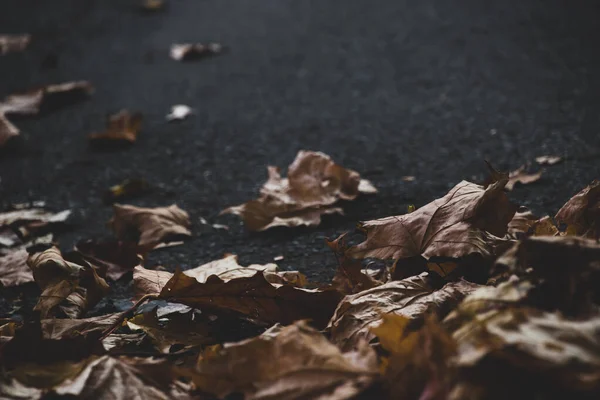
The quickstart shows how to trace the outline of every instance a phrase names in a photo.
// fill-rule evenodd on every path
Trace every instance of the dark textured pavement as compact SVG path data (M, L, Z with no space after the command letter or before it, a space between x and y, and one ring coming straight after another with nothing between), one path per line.
M461 179L481 180L485 173L484 158L503 169L513 169L543 154L566 156L565 162L548 168L539 183L516 188L510 197L540 213L553 213L574 193L599 176L600 135L600 53L598 49L600 7L594 2L512 0L491 2L474 0L373 1L359 0L170 0L168 12L149 15L139 13L131 0L0 0L0 33L31 33L35 40L27 51L0 57L0 96L40 85L80 79L91 80L97 91L88 101L36 118L16 121L23 133L17 145L0 154L0 205L42 199L54 210L71 208L75 213L73 230L58 238L65 249L78 239L111 236L105 225L112 212L100 199L108 187L130 177L145 177L156 189L132 204L161 207L175 202L192 215L195 236L183 246L153 252L147 265L190 268L232 252L239 254L242 262L267 262L283 254L282 267L304 270L312 279L323 280L331 276L336 262L322 241L352 228L356 221L406 212L408 203L420 206L443 194ZM216 218L220 209L252 199L266 178L266 164L287 167L299 149L321 150L341 164L360 172L380 189L380 194L345 205L346 217L328 217L320 228L280 229L258 234L247 233L234 216ZM142 112L146 118L137 143L129 149L100 153L89 150L86 135L103 128L105 115L123 108ZM184 41L217 41L229 47L228 54L191 63L175 62L168 57L170 43ZM179 123L167 123L164 117L172 104L186 104L197 110L195 116ZM114 285L112 299L128 298L131 294L128 281ZM229 231L215 230L198 223L200 217L232 226ZM415 175L416 182L402 182L402 175Z

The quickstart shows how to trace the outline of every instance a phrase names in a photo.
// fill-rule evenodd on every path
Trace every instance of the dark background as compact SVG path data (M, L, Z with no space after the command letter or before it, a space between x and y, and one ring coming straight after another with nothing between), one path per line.
M514 169L542 154L566 156L565 162L548 168L539 183L515 188L510 197L540 214L553 213L571 196L598 176L600 99L599 8L596 1L369 0L170 0L167 12L148 15L139 12L132 0L0 0L0 33L31 33L34 39L27 51L0 57L0 96L45 84L84 79L92 81L97 90L89 100L44 116L16 122L23 132L17 144L0 153L0 201L3 209L12 203L44 199L52 210L73 209L72 229L58 238L66 250L78 239L111 236L105 225L113 212L101 202L104 190L128 177L144 177L155 189L131 204L160 207L175 203L192 214L194 237L182 246L153 252L147 265L191 268L231 252L239 254L242 262L268 262L280 254L285 256L280 266L305 272L314 280L327 280L336 263L323 241L354 227L355 221L404 213L408 204L422 205L442 195L462 179L481 181L486 173L484 158L502 169ZM279 229L258 234L246 233L236 216L216 217L221 209L253 198L266 178L266 164L287 167L299 149L321 150L345 167L359 171L379 188L381 193L346 204L347 217L327 217L321 227L308 229ZM123 108L143 112L145 119L138 141L130 149L100 153L89 150L86 135L104 129L104 116ZM231 48L227 54L193 63L180 63L168 58L171 43L216 41ZM173 104L187 104L196 110L196 115L179 123L167 123L164 118ZM112 299L121 304L131 296L130 282L126 280L113 285ZM232 226L229 231L215 230L198 222L200 217ZM18 289L5 292L0 311L5 312ZM415 175L416 182L402 182L402 175Z

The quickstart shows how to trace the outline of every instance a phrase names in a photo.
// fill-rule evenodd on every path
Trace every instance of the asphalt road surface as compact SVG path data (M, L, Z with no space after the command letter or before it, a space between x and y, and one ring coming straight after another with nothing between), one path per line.
M540 182L515 188L510 197L540 214L553 213L572 195L600 175L600 53L598 49L600 6L594 1L522 0L490 1L468 0L377 1L357 0L170 0L167 13L143 14L129 0L0 0L0 33L32 33L34 41L26 51L0 57L0 96L45 84L84 79L92 82L97 90L89 100L40 117L16 121L23 132L17 143L0 153L0 205L44 199L52 210L73 209L72 229L58 238L66 250L78 239L112 236L105 224L113 212L101 201L105 189L129 177L144 177L155 190L131 203L146 206L177 204L192 215L195 236L182 246L153 252L146 266L191 268L231 252L239 254L242 263L265 263L282 254L281 268L302 270L315 280L327 280L335 269L335 259L324 245L324 239L352 229L356 221L404 213L409 204L420 206L442 195L460 180L483 180L486 158L502 169L514 169L540 155L561 155L566 161L547 168ZM346 216L327 217L319 228L279 229L257 234L246 232L236 216L216 217L221 209L253 198L266 178L266 165L288 166L299 149L321 150L344 166L359 171L380 189L380 194L345 204ZM145 120L138 141L129 149L106 152L91 152L85 136L104 127L104 116L124 108L144 113ZM171 43L217 41L230 48L226 54L196 62L180 63L168 58ZM103 310L121 306L132 294L128 280L115 284L111 296L99 306ZM193 117L178 123L166 123L165 116L173 104L187 104L197 111ZM4 314L18 291L4 290L0 309ZM232 227L227 232L199 224L200 217ZM415 175L415 182L401 181L403 175Z

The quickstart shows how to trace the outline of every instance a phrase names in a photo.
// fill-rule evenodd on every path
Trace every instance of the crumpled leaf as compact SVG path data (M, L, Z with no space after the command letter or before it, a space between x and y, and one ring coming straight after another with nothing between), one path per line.
M485 189L481 186L465 181L458 184L445 196L430 203L408 214L383 218L362 223L360 228L366 232L367 239L358 245L350 248L347 255L357 258L372 257L382 259L394 259L398 260L420 258L429 259L439 257L457 259L473 254L489 257L494 254L496 246L502 243L501 237L507 233L508 223L512 220L517 207L510 202L503 191L507 179L502 179L490 185Z
M192 235L189 229L191 225L188 213L183 210L174 204L168 207L145 208L129 205L113 204L114 217L109 221L109 225L113 230L118 239L122 240L126 240L139 237L138 244L142 252L146 252L151 250L160 244L179 240L183 237L188 237Z
M377 336L381 345L389 354L384 360L384 379L391 399L411 399L446 400L452 380L452 367L449 361L457 349L453 339L439 324L432 316L425 317L423 326L417 331L410 331L411 320L396 314L385 314L382 319L381 323L370 330Z
M421 320L427 313L437 313L441 318L454 307L468 294L480 286L466 281L450 282L439 288L434 285L431 277L425 273L399 281L392 281L377 287L344 297L338 306L327 328L331 335L331 340L343 350L350 349L360 340L370 341L374 336L370 329L379 324L384 314L396 314L414 320Z
M172 106L171 111L166 117L167 121L169 121L182 120L186 118L190 115L194 113L194 112L189 106L180 104Z
M20 133L19 129L8 120L7 116L12 114L25 115L35 115L44 109L54 109L80 100L90 95L94 90L91 84L86 81L77 81L60 84L49 85L38 89L34 89L27 92L10 95L3 100L0 104L0 147L4 145L10 138L16 136Z
M322 215L343 212L341 208L332 206L340 200L353 200L361 193L376 193L376 189L369 181L360 179L360 175L356 172L342 167L334 163L332 159L324 153L307 151L300 151L288 169L288 178L282 178L278 168L272 166L268 167L269 178L261 189L259 198L240 205L224 209L222 213L229 213L241 216L247 228L254 231L261 231L278 226L284 226L291 227L305 225L319 225Z
M536 162L541 165L554 165L561 162L563 159L562 157L558 156L544 155L546 156L540 156L535 158Z
M31 35L27 34L22 34L20 35L0 35L0 55L4 55L13 52L19 52L24 50L29 44L31 40Z
M594 180L593 182L570 199L558 212L555 217L556 221L560 224L562 223L567 224L567 232L594 238L600 237L600 180Z
M139 249L137 244L130 242L114 241L116 240L104 241L87 240L78 242L74 249L79 252L85 260L103 271L107 277L115 281L119 279L126 274L132 272L136 266L141 266L144 260L143 256L139 254Z
M345 233L336 239L331 241L327 240L326 243L335 254L338 262L338 267L335 275L332 281L332 286L341 293L346 294L352 294L367 290L384 283L376 279L371 275L367 273L363 273L363 266L361 261L350 258L346 254L348 247L345 241Z
M204 310L221 311L233 311L255 320L271 323L289 323L302 319L312 319L317 326L326 325L340 299L340 293L331 289L306 289L298 288L289 284L271 284L262 272L257 272L251 277L234 278L227 281L213 275L209 276L204 284L178 270L162 289L159 297L167 301L179 303Z
M158 317L156 307L150 311L139 314L127 321L127 326L132 330L142 330L150 337L159 351L166 354L169 353L173 345L179 345L190 347L212 344L216 344L215 334L212 330L209 322L192 311L185 313L174 313L162 318Z
M343 353L335 346L328 342L322 334L301 321L286 327L275 326L260 336L240 342L227 344L215 354L206 354L199 362L196 370L192 375L195 385L203 391L211 393L221 398L232 393L243 393L245 399L251 400L266 399L321 399L336 400L353 398L370 385L377 376L377 362L375 354L364 342L360 343L355 351Z
M64 315L70 318L76 318L80 316L89 308L96 304L108 291L108 286L104 279L99 276L94 268L83 260L77 260L77 263L65 259L57 248L53 247L43 252L30 256L27 262L33 273L34 279L42 291L34 310L40 311L42 318L59 315Z
M113 314L81 319L64 319L54 318L41 320L41 327L44 339L48 339L59 340L65 338L72 338L78 336L85 336L94 332L101 332L110 327L117 322L123 313L113 313Z
M306 285L306 277L298 271L279 271L277 265L272 263L264 265L254 264L244 267L238 264L237 256L232 254L227 254L221 259L212 261L195 268L184 271L183 274L196 279L199 283L206 283L210 276L214 276L226 282L236 278L251 277L260 271L269 283L278 284L290 284L294 286L301 287ZM136 267L134 271L134 285L138 299L143 295L152 294L159 294L167 283L174 275L172 272L150 270L142 267Z
M224 47L218 43L210 43L206 44L198 43L179 43L171 45L170 54L171 58L177 61L192 61L220 54L224 52Z
M127 179L117 185L111 186L104 196L104 203L111 204L118 200L134 197L144 193L148 191L150 186L147 181L143 179L134 178L132 179Z
M506 183L505 190L512 191L515 185L519 183L524 185L536 182L542 177L543 169L535 173L526 173L527 166L524 165L516 170L510 172L508 182Z
M90 144L98 146L109 146L125 144L133 144L136 140L140 130L143 118L141 113L131 113L127 110L122 110L115 114L107 117L107 127L106 131L99 133L93 133L89 135Z

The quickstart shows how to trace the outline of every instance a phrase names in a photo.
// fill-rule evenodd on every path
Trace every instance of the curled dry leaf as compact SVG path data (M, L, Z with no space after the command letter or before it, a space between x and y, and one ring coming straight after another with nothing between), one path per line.
M206 354L198 363L197 370L192 373L192 379L198 389L222 397L232 393L243 393L245 399L298 399L303 398L337 400L354 398L375 380L377 373L377 360L374 351L364 343L360 343L355 351L343 353L320 333L301 321L286 327L276 326L260 336L237 343L226 344L223 349L214 354Z
M210 43L206 44L196 43L183 43L179 44L171 44L170 57L177 61L189 61L196 60L220 54L224 51L224 47L218 43Z
M306 285L306 277L298 271L279 271L277 265L272 263L264 265L253 264L245 267L238 264L238 260L236 255L228 254L222 258L183 272L187 276L194 278L201 283L206 283L210 276L214 276L225 282L229 281L236 278L251 277L258 272L262 272L267 281L274 284L290 284L294 286L302 287ZM137 298L141 298L143 295L160 293L168 281L172 278L174 274L166 271L158 271L146 269L142 267L136 267L134 273L133 277Z
M55 109L65 105L73 103L89 96L93 91L92 85L86 81L77 81L60 84L50 85L45 87L18 94L14 94L7 97L0 103L0 147L6 143L10 138L19 135L19 129L10 122L7 118L8 115L36 115L41 111Z
M112 314L82 319L62 319L54 318L41 320L41 328L44 339L48 339L59 340L65 338L72 338L78 336L85 336L94 332L100 332L110 327L117 322L123 313Z
M533 183L537 181L541 178L543 171L539 171L535 173L527 173L525 164L514 171L510 172L508 181L505 187L507 191L511 191L517 183L523 184L524 185Z
M508 224L512 219L517 207L510 202L503 190L507 179L502 179L490 185L485 189L481 186L464 181L455 186L447 195L428 204L408 214L383 218L362 223L361 228L366 232L367 240L348 250L348 255L357 258L373 257L382 259L411 260L423 258L427 260L439 257L457 259L473 254L489 257L494 254L496 246L504 242L499 238L507 234ZM397 264L396 269L400 268L402 264Z
M311 319L317 325L322 327L326 325L340 299L340 295L337 291L329 289L321 290L315 289L311 290L296 287L289 284L271 284L262 272L257 272L251 277L234 278L227 281L213 275L209 276L206 282L202 283L178 270L162 289L159 297L167 301L185 304L191 307L212 311L232 311L258 321L269 323L289 323L302 319Z
M128 205L114 204L113 207L114 217L108 222L118 239L122 240L126 240L139 237L138 244L141 252L146 252L151 250L160 244L180 240L181 238L191 236L189 214L174 204L168 207L145 208Z
M144 259L139 253L139 248L135 243L129 242L124 242L112 240L108 241L100 241L88 240L78 242L74 249L79 252L84 259L104 272L103 274L115 281L119 279L124 275L133 271L136 266L142 266Z
M166 117L167 121L182 120L186 118L190 115L194 113L194 112L189 106L185 105L175 105L173 106L172 106L170 114L166 115Z
M600 181L594 180L591 184L571 198L558 212L555 217L556 221L560 224L567 224L567 232L594 238L600 237Z
M525 235L544 236L551 236L558 235L559 231L549 216L544 217L539 219L533 215L530 211L526 210L527 211L517 212L511 221L508 226L508 234L517 237Z
M381 323L370 330L377 336L381 345L389 354L384 360L384 378L388 391L389 399L446 399L452 380L452 367L449 362L456 350L455 342L433 317L427 316L422 327L415 332L408 329L411 323L411 319L395 314L385 314L382 319Z
M93 133L89 135L90 144L103 147L124 144L131 144L135 142L140 131L143 118L141 113L131 113L127 110L122 110L117 113L108 117L107 120L107 127L106 131L99 133Z
M108 286L104 279L99 276L94 268L83 260L78 260L74 262L66 260L58 249L53 247L43 252L30 256L27 262L33 273L34 279L42 291L34 310L40 311L41 317L46 318L50 316L64 315L70 318L75 318L80 316L89 308L96 304L108 291Z
M13 52L20 52L24 50L29 44L31 40L31 36L28 34L22 34L20 35L0 35L0 55L4 55Z
M120 200L137 196L146 192L149 190L150 186L146 180L137 178L127 179L117 185L111 186L104 196L104 203L111 204L118 200Z
M282 178L278 169L272 166L268 167L269 178L261 189L259 198L238 206L228 208L221 213L240 214L249 230L260 231L279 226L319 225L322 215L342 212L341 208L332 206L340 200L353 200L361 193L376 193L376 189L369 181L360 179L360 175L356 172L342 167L334 163L332 159L324 153L307 151L300 151L288 169L288 178Z
M561 162L563 158L559 156L554 156L547 155L543 156L540 156L535 159L538 164L543 165L554 165Z
M361 340L370 341L374 336L370 329L380 323L384 314L396 314L414 320L422 319L428 313L437 313L441 318L454 307L468 294L480 286L466 281L450 282L438 289L432 284L432 280L426 273L399 281L389 282L380 286L352 295L346 296L339 304L327 327L331 335L331 341L343 349L351 349Z
M367 273L363 273L363 266L361 260L356 260L346 256L348 247L345 241L345 234L332 241L327 240L326 243L332 250L336 256L338 263L338 267L335 275L332 281L332 286L341 293L346 294L354 294L380 285L384 282L379 281Z

